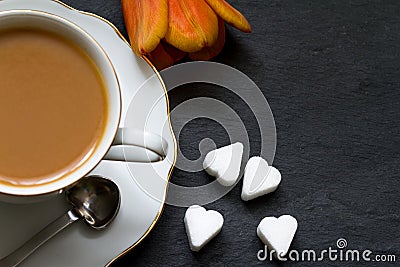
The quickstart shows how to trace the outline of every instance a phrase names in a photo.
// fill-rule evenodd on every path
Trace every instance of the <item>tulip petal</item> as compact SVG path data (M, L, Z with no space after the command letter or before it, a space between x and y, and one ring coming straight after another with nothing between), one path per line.
M168 29L165 38L168 43L185 52L196 52L207 46L212 46L216 41L218 37L218 19L216 14L204 0L168 0L169 16L169 20Z
M148 54L156 48L160 42L160 40L164 38L168 28L168 7L167 0L122 0L122 7L126 26L133 50L138 54Z
M244 32L251 32L251 27L249 23L245 17L237 10L224 0L205 0L220 17L224 19L227 23L240 30Z
M218 38L216 42L213 46L204 48L198 52L190 53L189 56L192 60L209 60L214 57L218 55L222 50L224 46L225 42L225 37L226 37L224 21L222 18L218 18L218 27L219 31Z
M139 50L137 45L136 43L137 27L138 23L137 18L138 18L137 14L138 14L137 6L137 2L136 1L128 0L122 0L122 8L126 27L132 48L136 54L139 54Z
M150 60L158 70L162 70L163 69L171 66L176 62L183 58L186 54L186 53L179 50L165 42L160 42L156 49L151 52L148 56Z

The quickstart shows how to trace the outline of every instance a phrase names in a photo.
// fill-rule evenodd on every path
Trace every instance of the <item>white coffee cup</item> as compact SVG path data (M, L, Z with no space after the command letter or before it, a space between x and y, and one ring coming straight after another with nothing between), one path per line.
M65 38L82 48L97 66L102 75L108 97L108 109L105 129L99 140L99 144L85 161L85 162L69 172L62 177L48 183L39 184L31 186L19 186L0 183L0 200L12 200L13 203L16 197L32 200L32 196L40 197L60 192L89 173L96 167L106 154L115 140L119 140L122 134L122 129L118 128L120 123L121 113L121 94L117 77L113 66L107 55L99 44L85 31L75 24L67 20L56 15L40 11L26 10L12 10L0 12L0 31L7 29L26 27L52 32ZM145 133L133 129L129 129L132 135L129 139L129 145L135 145L145 147L158 152L162 151L161 148L166 146L161 137L150 133ZM127 128L123 130L127 133ZM51 131L51 125L48 130Z

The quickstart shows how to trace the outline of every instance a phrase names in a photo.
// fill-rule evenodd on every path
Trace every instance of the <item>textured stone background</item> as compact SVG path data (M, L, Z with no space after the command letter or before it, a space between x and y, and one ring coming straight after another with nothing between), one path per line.
M397 266L400 261L400 199L399 194L400 126L399 120L400 105L400 1L381 1L355 0L319 1L229 0L232 4L244 13L252 25L253 34L247 35L229 27L226 48L216 61L230 65L244 72L258 84L270 104L276 121L278 143L274 164L282 171L283 181L276 192L247 203L240 201L240 184L223 198L205 207L219 211L225 216L225 224L220 235L198 253L192 253L189 249L183 223L185 209L166 206L163 215L154 229L142 243L112 266L185 265L245 266L250 265L295 265L291 263L258 262L256 254L263 246L255 234L257 225L263 217L291 214L299 220L299 228L292 245L293 250L311 249L320 250L336 246L336 240L342 237L347 239L349 249L370 249L376 254L397 254ZM250 110L235 96L218 87L200 85L180 87L170 93L171 107L195 96L205 96L217 98L232 106L242 116L251 137L251 155L257 155L260 148L256 124ZM185 156L194 159L199 156L198 143L204 137L211 137L218 146L226 144L226 135L222 127L199 119L188 124L179 135L179 143ZM66 0L67 4L79 9L93 12L110 20L126 35L119 0ZM177 169L172 176L172 182L184 185L205 184L211 179L202 172L190 175ZM362 264L326 261L322 263L300 263L301 266L353 266ZM390 265L376 262L369 265L384 266Z

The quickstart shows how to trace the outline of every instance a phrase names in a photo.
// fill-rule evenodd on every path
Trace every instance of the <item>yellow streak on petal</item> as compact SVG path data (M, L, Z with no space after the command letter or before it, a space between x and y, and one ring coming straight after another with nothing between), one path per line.
M185 52L196 52L207 46L212 46L216 41L218 37L218 19L216 15L209 5L202 0L168 0L169 14L169 23L167 32L165 38L168 43Z
M164 38L168 27L168 9L167 0L122 0L122 6L127 30L134 51L139 54L147 54L154 50L159 44L161 39Z
M251 27L249 23L245 17L237 10L224 0L205 0L220 17L224 19L227 23L240 30L244 32L251 32Z
M213 46L204 48L198 52L190 53L189 56L192 60L209 60L214 57L218 55L222 50L224 46L225 42L225 37L226 37L224 21L222 18L218 18L218 27L219 31L218 38L216 42Z

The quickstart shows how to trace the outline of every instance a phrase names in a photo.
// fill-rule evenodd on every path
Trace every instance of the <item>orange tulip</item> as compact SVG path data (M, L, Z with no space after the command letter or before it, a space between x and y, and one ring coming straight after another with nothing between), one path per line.
M218 20L218 37L216 41L213 45L209 46L206 46L199 51L197 52L189 53L189 57L193 60L207 60L212 58L218 55L222 50L224 46L225 42L225 33L224 20L220 18Z
M122 0L122 7L126 26L132 47L135 53L139 55L144 55L148 57L158 69L162 69L171 65L182 58L187 55L194 60L208 60L217 55L221 52L225 42L225 28L224 21L236 28L244 32L251 32L251 28L247 20L243 15L224 0Z
M159 44L161 39L164 38L168 28L168 7L167 0L123 0L122 5L126 27L133 50L138 54L146 54L154 50Z

